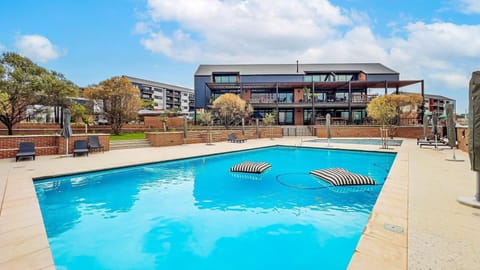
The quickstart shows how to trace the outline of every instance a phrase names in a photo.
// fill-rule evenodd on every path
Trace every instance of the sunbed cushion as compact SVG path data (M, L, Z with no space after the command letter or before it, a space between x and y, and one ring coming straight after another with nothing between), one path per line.
M314 170L309 173L317 177L330 183L335 186L346 185L375 185L376 183L374 179L370 177L359 174L352 173L345 169L341 168L332 168L328 169L324 169Z
M261 173L271 167L270 163L264 162L258 162L244 161L244 162L237 164L230 168L231 173L232 172L236 172L255 173Z

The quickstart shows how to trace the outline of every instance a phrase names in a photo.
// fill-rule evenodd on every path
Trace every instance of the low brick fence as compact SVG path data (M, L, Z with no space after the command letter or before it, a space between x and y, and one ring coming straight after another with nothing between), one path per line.
M347 126L331 125L330 129L332 137L381 137L380 130L380 126ZM391 129L391 136L395 137L408 138L419 138L423 137L423 127L401 126L399 127L395 127ZM314 126L314 135L318 137L326 137L327 133L326 126Z
M7 158L15 158L20 142L32 142L35 144L36 156L45 155L49 155L66 154L66 139L56 133L55 135L22 135L0 136L0 159ZM74 140L88 140L88 136L93 134L75 134L69 138L69 154L73 153ZM109 134L94 134L99 137L99 141L104 147L104 151L109 151Z
M380 130L379 126L343 126L331 125L331 134L333 138L338 137L381 137ZM406 126L400 126L392 129L392 136L402 138L411 138L415 139L424 137L423 131L423 127L417 126L418 127ZM457 141L458 143L457 148L463 151L468 152L468 127L457 127ZM314 126L314 136L322 138L326 138L327 135L325 126ZM429 127L429 133L431 133L431 127Z
M229 134L234 134L238 137L247 139L268 138L272 137L274 138L278 138L282 137L282 131L281 127L263 127L259 129L258 135L255 128L246 128L244 131L244 135L242 135L242 130L236 129L227 130L223 129L214 129L210 130L206 129L202 130L191 130L187 131L187 135L184 139L184 132L146 132L146 137L154 147L163 146L187 144L216 142L227 141Z

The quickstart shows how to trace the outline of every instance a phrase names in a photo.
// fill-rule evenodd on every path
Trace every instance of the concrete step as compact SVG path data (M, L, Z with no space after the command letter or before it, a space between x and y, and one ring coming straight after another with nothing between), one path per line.
M110 141L110 150L127 149L138 148L147 147L151 147L150 142L146 139L138 139L136 140L124 140L114 141Z

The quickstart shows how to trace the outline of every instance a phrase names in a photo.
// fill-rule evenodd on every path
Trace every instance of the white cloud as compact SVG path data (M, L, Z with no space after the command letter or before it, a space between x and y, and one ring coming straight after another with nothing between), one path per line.
M237 62L246 62L254 60L274 58L287 59L291 61L311 46L339 34L335 27L352 24L351 20L343 14L339 8L332 5L326 0L278 1L272 0L230 1L209 0L185 1L150 0L149 5L149 12L152 22L156 22L159 27L168 22L175 22L179 25L179 29L175 29L169 33L159 31L151 33L142 39L142 43L148 50L159 52L171 51L167 48L152 50L151 44L160 43L164 45L168 43L175 52L166 55L182 60L197 61L223 61L227 59ZM189 53L183 53L181 49L190 49L184 45L186 41L189 44L195 43L193 51ZM185 55L193 55L193 59L185 59ZM179 34L183 36L188 38L179 38Z
M460 7L460 11L467 14L475 14L480 13L480 1L476 0L461 0Z
M0 51L2 51L6 50L6 46L4 46L1 42L0 45Z
M480 60L480 38L480 25L465 25L439 21L429 22L420 21L407 23L397 23L388 28L391 32L381 35L374 32L374 23L364 11L349 10L333 5L327 0L309 0L289 1L261 0L239 1L201 0L195 1L149 0L148 5L148 12L150 19L136 27L145 31L140 42L146 49L182 61L198 63L294 63L297 59L302 63L353 62L380 62L400 72L402 79L424 79L427 93L440 94L445 90L464 90L468 88L468 79L472 71L478 68ZM465 5L471 13L480 8L480 0L473 1L464 0ZM402 22L411 19L405 18Z
M39 35L21 35L16 41L15 45L20 54L30 58L35 61L43 62L47 62L55 59L59 57L60 53L59 49L50 42L50 40L43 36Z

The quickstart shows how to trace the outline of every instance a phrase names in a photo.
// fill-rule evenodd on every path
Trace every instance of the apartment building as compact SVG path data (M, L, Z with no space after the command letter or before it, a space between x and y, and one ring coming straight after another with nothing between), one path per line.
M136 88L140 90L140 95L142 99L155 101L154 110L165 111L163 110L175 111L186 114L194 110L194 93L193 89L179 86L162 83L129 76L122 76L129 80Z
M443 96L439 95L425 94L424 97L424 105L425 109L431 112L437 113L439 115L445 114L446 113L445 109L447 104L453 104L454 112L456 112L456 101L453 99Z
M334 120L346 123L362 123L367 116L366 107L371 100L378 95L378 91L386 94L394 91L398 94L400 88L408 86L417 85L418 93L424 95L424 85L423 80L400 80L400 73L379 63L304 64L257 64L235 65L200 65L194 75L195 108L206 108L219 96L225 93L235 93L252 105L254 109L253 118L263 118L267 113L276 112L278 124L285 125L302 125L315 124L324 121L326 114L330 113Z

